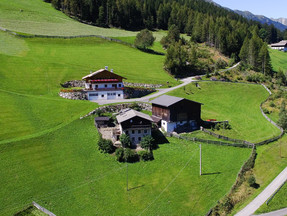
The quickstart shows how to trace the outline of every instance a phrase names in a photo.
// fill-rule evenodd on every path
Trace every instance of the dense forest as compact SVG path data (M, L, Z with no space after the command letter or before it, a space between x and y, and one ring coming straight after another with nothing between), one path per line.
M223 54L234 58L237 62L240 58L257 70L267 73L270 71L268 62L264 67L262 61L268 61L268 57L266 53L267 48L267 44L278 42L284 38L287 39L287 31L283 32L277 29L272 25L263 25L258 22L248 20L233 12L217 6L203 0L44 0L50 3L57 9L81 21L87 22L94 25L105 27L116 27L130 30L151 29L162 29L166 30L175 25L178 29L180 33L185 33L191 36L191 41L198 43L205 43L220 50ZM256 60L261 57L261 61ZM241 49L244 44L244 50Z

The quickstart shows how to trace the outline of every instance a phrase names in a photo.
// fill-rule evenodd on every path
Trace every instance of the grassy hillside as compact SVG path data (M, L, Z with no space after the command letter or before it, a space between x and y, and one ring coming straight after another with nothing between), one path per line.
M287 165L287 159L286 161L287 153L287 136L285 135L280 140L267 145L257 147L257 158L255 162L255 166L253 172L256 178L256 182L261 186L257 189L248 187L248 190L245 191L249 197L238 205L235 209L233 213L240 210L250 202L270 184L273 180ZM264 204L260 207L256 213L270 212L271 211L282 208L287 206L286 197L286 185L274 198L268 205Z
M60 11L55 10L50 4L46 3L41 0L30 0L26 1L18 0L1 0L0 5L0 27L6 28L13 31L27 33L31 34L50 35L68 36L77 35L99 35L111 37L122 37L135 36L138 32L127 31L119 29L102 28L94 26L84 24L76 21L70 18L64 14ZM154 35L159 41L164 34L166 33L160 30L159 32L154 32Z
M58 215L108 215L112 214L119 215L165 215L168 211L169 215L204 215L216 202L221 197L227 192L233 183L240 167L250 154L250 149L242 149L230 147L203 145L203 176L199 177L199 151L198 144L176 139L169 139L170 143L161 145L159 149L154 152L155 160L150 162L142 162L129 165L129 192L126 191L126 165L116 162L113 156L101 154L97 149L96 142L98 138L96 130L93 124L93 118L88 118L81 120L77 120L63 128L40 137L0 146L1 155L0 160L1 185L6 185L0 189L0 215L10 215L18 211L31 202L35 201Z
M97 70L107 65L117 73L127 78L128 82L161 83L166 84L167 80L172 84L177 83L172 77L163 70L163 62L164 56L148 54L127 46L97 38L56 39L44 39L40 38L26 39L19 39L0 31L0 36L5 38L4 44L11 37L10 46L4 45L2 51L0 51L1 65L0 71L1 77L1 81L0 88L23 93L40 94L55 94L58 90L60 86L59 84L68 80L80 79L91 71ZM16 48L17 44L13 45L15 40L24 46ZM0 40L0 47L3 45ZM15 73L17 76L15 80Z
M215 82L199 82L199 87L197 88L193 83L187 86L168 93L169 94L175 96L183 97L203 103L202 110L202 119L206 120L207 119L228 120L232 128L231 130L226 130L214 131L217 133L225 135L233 138L242 139L253 142L261 141L272 137L276 135L279 135L280 131L266 120L262 115L259 107L261 102L268 97L268 93L262 86L256 85L239 84Z
M272 66L275 71L278 71L280 69L284 71L282 72L286 72L287 70L287 53L285 52L281 52L277 50L275 50L269 49L269 51L272 63Z

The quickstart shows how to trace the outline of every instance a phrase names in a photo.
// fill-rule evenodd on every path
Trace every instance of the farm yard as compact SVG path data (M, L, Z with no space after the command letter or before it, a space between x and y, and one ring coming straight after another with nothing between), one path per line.
M155 160L151 162L141 162L128 165L129 175L129 191L126 191L126 165L116 162L114 157L102 154L97 150L96 141L98 137L91 117L80 120L76 120L65 127L40 137L21 141L0 146L1 156L1 185L6 185L0 192L1 202L0 215L9 215L18 211L33 200L58 215L77 215L112 214L131 215L140 214L144 215L157 214L163 215L167 212L174 215L180 213L187 216L191 211L195 215L202 215L202 212L206 212L229 190L235 179L238 171L242 164L250 156L250 149L245 149L208 145L203 145L203 176L199 177L199 152L198 143L192 143L170 138L168 143L161 145L154 153ZM201 196L202 192L207 195L208 201Z
M98 104L87 101L77 101L64 99L58 96L62 83L71 80L77 80L88 74L107 65L122 76L126 77L128 82L158 84L174 86L181 83L163 70L164 56L146 53L125 45L94 37L66 39L60 38L24 38L16 37L6 32L0 31L0 171L0 185L6 185L0 189L0 215L11 215L24 209L35 201L57 215L199 215L205 214L225 195L229 192L243 163L250 157L251 149L202 144L203 166L203 175L199 176L199 143L168 137L169 142L162 144L154 152L155 161L125 164L117 162L114 155L102 154L98 149L97 143L99 135L94 125L93 116L80 119L84 115L97 108ZM168 93L169 95L182 97L203 103L202 110L202 119L228 120L232 130L214 130L219 134L252 142L258 142L278 135L280 131L263 117L259 109L260 103L268 97L268 93L262 86L242 84L214 82L200 82L197 88L193 83ZM41 0L21 1L1 0L0 5L0 27L24 34L34 34L68 36L83 35L99 35L116 38L132 44L138 32L90 26L73 20ZM258 155L255 164L254 173L260 188L250 197L234 209L236 211L257 195L286 166L287 140L285 135L281 140L257 148ZM287 205L282 200L286 193L285 185L269 207L264 206L257 212L263 212L280 208ZM284 61L286 57L271 50L271 56L275 69L286 67ZM165 35L166 31L158 31L153 33L157 40L152 49L159 52L165 52L158 41ZM193 133L195 137L214 140L218 140L198 131ZM278 153L281 148L283 157L279 157ZM127 170L128 174L128 192L127 189Z

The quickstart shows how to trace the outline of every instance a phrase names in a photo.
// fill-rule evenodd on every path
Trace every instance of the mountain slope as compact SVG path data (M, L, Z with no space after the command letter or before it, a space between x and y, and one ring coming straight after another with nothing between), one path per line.
M273 21L278 22L286 26L287 26L287 18L280 18L276 19L272 18L270 19L273 20Z
M287 26L278 21L277 21L274 19L269 18L262 15L255 15L248 11L245 11L235 10L233 11L240 15L246 18L251 20L258 21L263 24L265 24L265 23L269 25L273 24L274 26L282 31L286 29L287 29Z

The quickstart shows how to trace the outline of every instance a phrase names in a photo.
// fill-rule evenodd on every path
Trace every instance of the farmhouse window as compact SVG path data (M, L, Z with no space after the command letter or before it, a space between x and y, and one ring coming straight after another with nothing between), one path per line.
M106 83L105 85L105 89L107 87Z
M144 133L147 133L147 130L144 130Z
M101 96L102 97L104 97L103 93Z
M141 137L138 137L138 141L141 141Z
M118 94L118 97L122 96L120 95L122 94Z
M136 131L132 130L132 134L136 133L134 132Z
M138 134L142 133L141 132L141 130L138 130Z
M120 87L121 87L121 84L117 85Z

